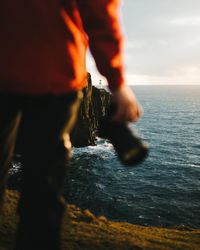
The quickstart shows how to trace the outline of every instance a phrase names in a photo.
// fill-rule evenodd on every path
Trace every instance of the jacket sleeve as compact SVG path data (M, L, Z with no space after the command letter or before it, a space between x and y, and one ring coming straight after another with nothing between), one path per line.
M113 92L121 87L124 83L124 78L122 58L122 48L123 40L120 28L118 13L119 0L77 0L79 10L83 23L84 28L88 36L89 40L89 46L92 54L95 60L99 72L107 78L110 90Z

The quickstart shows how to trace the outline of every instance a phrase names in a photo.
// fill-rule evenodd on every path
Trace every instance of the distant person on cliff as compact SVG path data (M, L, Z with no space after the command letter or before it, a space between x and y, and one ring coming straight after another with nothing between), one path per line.
M65 0L61 1L33 0L12 0L6 1L0 0L0 32L1 36L0 43L0 195L2 204L8 173L8 164L13 154L20 125L24 130L23 139L22 164L23 168L21 194L19 205L19 211L20 219L17 232L16 250L60 250L60 236L62 221L65 209L65 203L62 195L65 172L71 149L69 134L74 124L80 101L82 97L81 90L85 87L87 74L85 62L86 50L89 45L99 70L107 79L117 105L117 112L114 119L122 122L137 121L140 115L140 108L132 91L125 85L122 60L122 36L117 12L119 0Z

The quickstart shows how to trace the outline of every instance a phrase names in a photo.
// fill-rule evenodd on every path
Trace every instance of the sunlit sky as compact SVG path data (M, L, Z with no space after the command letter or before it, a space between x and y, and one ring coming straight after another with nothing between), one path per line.
M124 49L124 55L125 73L127 84L132 84L136 85L141 84L200 84L200 0L123 0L120 11L122 27L125 40ZM88 54L87 63L88 72L91 72L94 84L98 84L100 78L104 84L106 83L105 79L97 73L93 59Z

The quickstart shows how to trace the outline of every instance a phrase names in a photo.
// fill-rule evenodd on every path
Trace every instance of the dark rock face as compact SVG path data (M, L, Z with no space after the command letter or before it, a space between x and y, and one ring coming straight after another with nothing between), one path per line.
M89 73L88 76L88 83L87 87L83 90L84 96L81 106L79 111L78 118L76 125L71 135L71 139L73 146L78 147L82 147L91 145L95 145L95 144L97 133L99 122L102 117L107 111L111 98L111 96L109 92L108 92L104 89L99 89L93 86L92 85L91 77Z
M92 85L91 76L88 72L88 82L87 86L83 91L84 97L80 108L76 125L71 135L71 139L73 146L78 147L82 147L91 145L95 145L97 133L99 122L103 115L105 114L110 102L111 97L110 93L103 89L99 89L93 86ZM21 130L19 133L19 139L15 151L16 154L20 154L23 146L23 133Z

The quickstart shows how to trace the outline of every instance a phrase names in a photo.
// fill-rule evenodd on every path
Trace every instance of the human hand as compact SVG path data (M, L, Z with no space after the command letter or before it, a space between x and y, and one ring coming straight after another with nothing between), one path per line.
M120 88L120 89L113 93L113 98L116 105L116 111L112 119L115 121L120 122L136 122L140 117L143 111L142 107L140 106L134 93L129 87L125 86L124 86Z

